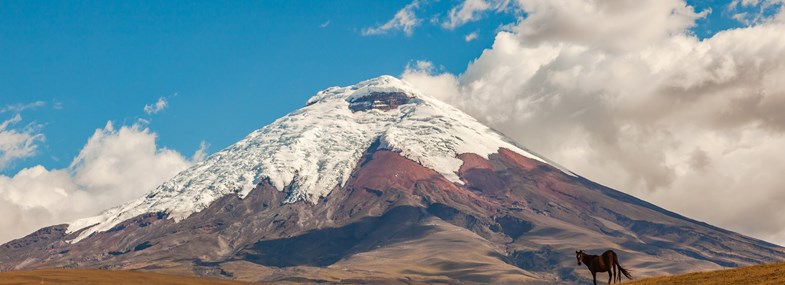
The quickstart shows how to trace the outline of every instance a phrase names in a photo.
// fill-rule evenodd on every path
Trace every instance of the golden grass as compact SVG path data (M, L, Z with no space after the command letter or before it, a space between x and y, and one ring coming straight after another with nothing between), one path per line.
M103 270L95 269L43 269L39 270L4 272L0 273L0 285L34 284L95 285L107 284L112 285L134 285L138 284L163 285L203 285L207 284L226 285L239 285L258 284L243 282L208 278L188 277L147 272ZM631 285L651 285L655 284L682 285L744 284L766 285L785 284L785 263L774 263L733 269L685 274L681 275L656 277L621 283Z
M206 284L227 285L246 285L251 283L224 280L208 278L187 277L146 272L120 271L92 269L43 269L39 270L5 272L0 273L0 285L35 284L60 284L99 285L103 284L118 285L127 285L148 284L155 285L159 284L176 285L202 285Z
M692 273L680 275L648 278L633 282L628 282L625 284L634 285L643 285L664 284L679 285L683 284L698 285L725 284L749 284L764 285L785 284L785 263L768 264L716 271Z

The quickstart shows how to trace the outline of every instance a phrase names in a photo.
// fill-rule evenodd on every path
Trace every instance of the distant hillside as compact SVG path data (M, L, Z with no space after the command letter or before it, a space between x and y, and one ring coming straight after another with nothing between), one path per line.
M716 271L694 273L679 275L649 278L638 281L626 283L630 285L668 284L675 285L685 284L694 285L729 284L749 284L764 285L785 284L785 263L768 264Z
M129 285L144 284L155 285L159 284L174 285L201 285L205 284L228 285L238 285L259 284L208 278L186 277L154 273L90 269L42 269L40 270L18 271L6 272L0 273L0 285L21 284L49 284L68 285L72 284L87 285L101 285L105 284L118 285Z

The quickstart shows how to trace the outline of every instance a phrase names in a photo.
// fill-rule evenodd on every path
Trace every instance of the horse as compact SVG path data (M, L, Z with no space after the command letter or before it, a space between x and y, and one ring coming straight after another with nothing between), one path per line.
M597 285L596 276L597 272L609 272L609 278L608 285L613 281L617 281L617 283L621 283L621 278L620 273L632 281L632 275L620 265L617 255L614 251L610 250L605 251L601 256L587 254L580 250L576 252L576 257L578 261L578 265L585 264L592 274L594 285Z

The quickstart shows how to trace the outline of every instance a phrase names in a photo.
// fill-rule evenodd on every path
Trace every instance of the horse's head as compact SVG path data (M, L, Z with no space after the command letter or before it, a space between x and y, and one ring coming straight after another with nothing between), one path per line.
M580 251L576 251L576 256L578 263L579 266L582 265L582 261L584 253L582 250L578 250Z

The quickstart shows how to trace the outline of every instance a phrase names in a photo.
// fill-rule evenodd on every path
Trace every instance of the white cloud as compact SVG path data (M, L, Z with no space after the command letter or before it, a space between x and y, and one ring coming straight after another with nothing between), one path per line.
M502 11L509 6L509 0L465 0L458 5L452 8L448 13L447 19L442 23L442 27L446 29L454 29L467 23L479 20L482 16L483 12L490 10Z
M201 141L199 147L192 156L191 161L194 162L200 162L204 160L207 156L208 154L207 149L208 149L210 145L206 142L205 141Z
M320 23L320 28L325 28L329 26L331 22L332 21L328 20L326 21L321 24Z
M746 0L740 1L736 0L731 2L728 6L728 10L736 13L731 17L735 20L748 26L768 22L785 22L785 0ZM736 12L740 9L747 9L747 12Z
M149 104L144 106L144 112L148 114L148 115L155 114L156 114L163 110L168 106L168 102L166 98L165 97L161 97L153 104Z
M9 104L3 107L0 107L0 113L13 112L17 113L30 109L35 109L41 107L46 106L46 102L42 101L34 101L36 102L26 103L21 103Z
M467 34L464 38L466 42L469 42L474 40L478 38L478 32L474 32Z
M456 77L451 74L443 73L436 75L434 74L435 70L432 63L428 61L418 61L414 64L408 64L402 78L425 92L429 95L446 102L455 102L456 94L461 94L460 85Z
M420 4L419 0L415 0L407 5L396 13L393 18L384 24L374 27L363 28L362 35L366 36L371 35L379 35L386 34L391 31L400 30L404 32L407 36L411 36L415 27L422 21L416 17L414 10L419 8Z
M672 36L685 33L687 28L695 26L695 20L706 15L709 11L696 12L682 0L642 1L590 1L560 0L556 1L540 0L519 0L519 4L528 15L514 30L517 37L529 46L545 42L559 43L564 42L589 46L595 48L624 48L639 49L656 42L666 40Z
M21 115L17 114L15 116L0 123L0 170L4 169L15 160L33 156L36 152L38 147L38 143L44 140L44 135L40 133L41 126L37 124L29 124L20 128L13 127L22 120Z
M189 166L193 163L174 150L158 147L156 143L156 134L137 124L116 129L110 121L104 128L96 130L68 168L48 170L41 165L24 169L12 176L0 176L0 213L4 218L0 220L0 242L20 237L42 227L62 223L67 223L79 218L94 215L101 211L142 195ZM203 159L207 145L203 142L193 159Z
M688 30L707 12L696 12L683 1L669 0L592 1L574 0L542 1L520 0L517 4L528 16L508 31L499 32L492 47L471 63L463 74L435 73L431 70L409 65L403 75L404 79L439 98L457 106L533 149L586 177L692 217L771 241L785 244L785 185L779 174L785 167L785 90L785 36L785 24L769 21L745 28L723 31L705 40L696 39Z

